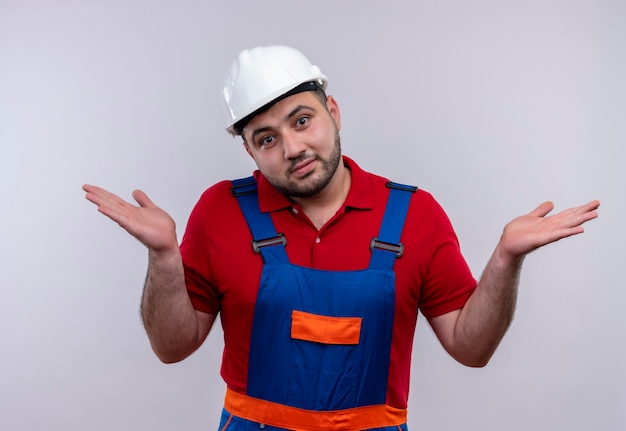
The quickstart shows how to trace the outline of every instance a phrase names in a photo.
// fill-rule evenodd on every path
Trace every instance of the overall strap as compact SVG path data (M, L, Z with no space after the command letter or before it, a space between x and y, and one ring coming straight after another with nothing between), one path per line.
M245 219L251 232L253 237L252 246L255 252L261 254L265 263L288 263L288 258L285 250L286 240L282 233L277 233L274 226L269 213L262 213L259 206L257 188L257 183L254 177L250 176L232 181L231 194L237 199Z
M391 182L385 184L390 190L387 204L379 232L378 237L372 238L370 248L372 254L369 267L373 269L393 269L395 259L401 257L404 251L404 246L400 241L401 236L410 202L412 195L418 188Z

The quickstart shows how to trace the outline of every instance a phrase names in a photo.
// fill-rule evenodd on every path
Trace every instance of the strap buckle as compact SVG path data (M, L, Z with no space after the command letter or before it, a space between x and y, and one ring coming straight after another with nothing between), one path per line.
M392 189L411 192L412 193L416 192L418 188L414 186L406 185L389 181L386 183L386 187Z
M286 245L286 239L283 233L279 233L274 237L258 240L252 240L253 249L256 254L260 253L262 247L271 246L281 244L284 246Z
M404 245L401 243L394 244L378 240L378 237L373 237L370 243L370 249L371 253L374 249L379 249L381 250L395 252L397 258L402 257L404 250Z
M257 184L253 176L245 179L237 180L233 182L233 186L231 189L231 194L233 197L237 197L256 193L257 189Z

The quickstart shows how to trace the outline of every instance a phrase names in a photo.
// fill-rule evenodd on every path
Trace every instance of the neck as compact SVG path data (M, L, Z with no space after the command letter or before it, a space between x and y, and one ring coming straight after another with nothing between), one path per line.
M316 195L305 198L292 198L294 202L298 203L302 208L305 213L317 228L319 229L334 216L341 207L345 201L351 186L351 174L349 169L340 163L333 177L325 189Z

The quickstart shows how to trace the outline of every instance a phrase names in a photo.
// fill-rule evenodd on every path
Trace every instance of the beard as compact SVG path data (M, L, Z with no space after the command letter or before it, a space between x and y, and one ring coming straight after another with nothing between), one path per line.
M280 192L286 196L300 198L306 198L314 196L323 191L330 182L336 171L341 160L341 147L339 133L337 130L335 136L335 142L328 159L324 159L317 155L312 155L302 154L292 160L289 172L297 165L303 161L309 159L313 159L319 162L321 169L321 175L313 181L303 184L299 182L287 180L279 180L273 177L265 176L269 183ZM315 174L315 172L301 178L304 180Z

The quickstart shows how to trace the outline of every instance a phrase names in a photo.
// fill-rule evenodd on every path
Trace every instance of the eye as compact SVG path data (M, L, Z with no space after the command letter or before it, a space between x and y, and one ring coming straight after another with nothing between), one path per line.
M296 125L297 127L301 127L306 126L309 121L310 118L307 116L301 116L303 117L299 117L296 121Z
M262 146L267 146L272 144L275 140L276 139L272 136L270 135L264 137L259 140L259 145Z

